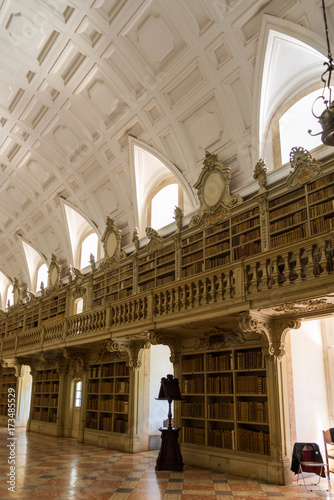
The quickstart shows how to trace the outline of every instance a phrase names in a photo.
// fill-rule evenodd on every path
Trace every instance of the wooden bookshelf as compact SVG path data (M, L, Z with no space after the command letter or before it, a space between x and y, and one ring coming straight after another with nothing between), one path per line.
M56 424L57 420L59 397L59 376L56 369L45 369L43 370L38 370L35 377L32 407L32 420L47 422Z
M213 269L228 263L231 261L230 248L230 220L225 220L225 221L212 226L205 230L204 242L205 246L205 270Z
M199 273L204 270L204 234L203 230L194 233L190 233L186 238L182 238L181 251L181 274L182 278L191 276Z
M154 251L145 254L140 253L138 260L138 266L137 270L138 276L138 291L141 292L175 281L175 246L174 241L169 241L169 243Z
M181 355L181 372L180 376L182 400L181 405L181 441L185 444L190 444L239 451L269 455L269 426L266 371L264 357L260 346L254 346L247 348L232 348L219 351L185 354Z
M129 370L125 362L117 361L113 362L97 363L89 365L89 375L87 393L86 422L86 428L91 429L108 432L127 433L128 429L129 401L129 387L130 381L129 374Z
M12 392L7 389L14 389L14 395L17 399L17 379L15 375L15 370L12 368L2 367L0 370L0 416L8 416L8 395L11 399Z
M256 207L241 213L231 218L231 245L233 253L233 260L238 260L261 252L261 234L260 225L259 208Z
M120 271L119 278L119 297L120 299L128 297L133 294L133 275L134 271L133 262L128 260L127 262L121 265L119 271Z
M25 327L26 329L30 329L37 328L39 325L40 309L40 301L26 307L26 314Z
M42 303L41 320L42 324L58 319L65 317L66 307L66 291L65 289L62 291L58 291L56 294L47 296L42 298Z
M22 308L18 309L14 310L16 311L9 311L7 319L7 336L11 336L22 332L24 327L24 310L25 309Z
M334 174L331 173L311 183L307 187L307 195L310 226L310 234L312 235L333 229L334 225Z

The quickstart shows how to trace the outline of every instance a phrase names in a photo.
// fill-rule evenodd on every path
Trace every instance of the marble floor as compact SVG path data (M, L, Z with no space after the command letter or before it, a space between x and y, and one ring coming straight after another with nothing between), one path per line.
M193 500L221 500L308 499L321 498L334 499L334 484L331 491L326 493L327 481L322 478L317 491L310 492L295 482L288 486L278 486L255 480L189 466L185 466L183 472L155 471L157 451L129 454L89 445L78 444L76 440L65 438L54 438L33 433L27 433L22 429L15 430L15 438L8 436L8 429L0 427L0 499L13 500L19 499L34 500Z

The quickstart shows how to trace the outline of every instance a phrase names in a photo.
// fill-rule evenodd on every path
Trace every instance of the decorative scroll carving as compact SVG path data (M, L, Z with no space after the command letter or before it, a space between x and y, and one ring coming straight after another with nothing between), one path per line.
M267 171L266 164L264 159L260 159L255 166L253 178L257 180L259 184L260 188L259 193L262 193L266 191L266 175Z
M298 301L291 303L286 303L273 308L274 311L279 312L283 312L287 314L298 314L307 312L318 311L329 309L334 309L334 304L326 301L328 299L322 298L320 299L310 300Z
M48 284L51 288L55 288L60 285L61 267L55 255L53 254L52 253L51 261L48 270L48 283L45 285L48 286Z
M174 365L178 364L179 344L179 338L175 336L158 333L154 331L150 331L150 341L152 345L160 345L158 344L169 346L171 354L170 357L170 362L174 364Z
M40 354L39 358L33 359L31 361L31 367L33 370L44 369L55 369L59 375L61 374L65 368L65 364L64 359L60 354L55 357L50 351L50 354L42 353Z
M180 233L182 228L182 224L183 214L182 210L178 207L176 205L174 212L174 218L176 222L177 228L177 232Z
M200 207L198 213L190 219L190 227L198 225L201 223L212 223L210 218L214 215L217 220L227 217L231 208L242 203L242 199L240 195L230 196L230 183L231 177L230 173L231 167L220 162L217 155L206 152L206 156L204 162L204 167L200 175L198 180L194 186L198 191L198 196L200 203Z
M84 375L88 368L87 356L78 355L66 348L63 348L63 357L69 361L68 368L68 373L71 378L80 378L82 379Z
M301 321L299 320L289 318L269 319L258 317L252 314L245 313L239 316L239 327L244 334L255 332L263 336L268 343L268 355L275 356L280 359L281 359L285 353L284 344L282 340L289 329L298 329L301 325Z
M306 149L299 147L293 147L290 152L290 164L294 170L289 176L286 181L286 184L290 187L294 187L298 185L303 185L307 183L312 178L318 175L320 171L321 164L313 159L310 154Z
M16 377L20 377L22 374L23 362L15 358L13 358L11 359L2 360L1 362L1 366L4 368L13 368L15 371L15 375Z
M113 258L119 259L121 255L121 230L117 228L114 224L114 220L108 216L107 218L105 230L101 240L103 244L104 252L104 261L107 261Z
M18 305L20 303L21 293L21 288L17 279L15 278L14 277L13 289L14 305Z
M195 349L216 349L218 350L244 343L245 341L244 337L242 332L223 328L216 327L210 332L206 333L197 340L195 347Z
M132 240L133 243L135 248L135 252L138 252L139 248L139 232L138 228L135 228L133 233Z
M163 239L159 234L157 231L150 227L146 227L145 231L148 238L150 240L147 246L148 250L148 252L152 252L155 251L160 248L163 241Z
M142 357L144 349L150 348L150 343L146 341L141 340L118 342L112 340L107 342L106 349L111 352L115 351L118 352L124 351L128 354L129 360L126 364L130 368L140 368L142 361Z

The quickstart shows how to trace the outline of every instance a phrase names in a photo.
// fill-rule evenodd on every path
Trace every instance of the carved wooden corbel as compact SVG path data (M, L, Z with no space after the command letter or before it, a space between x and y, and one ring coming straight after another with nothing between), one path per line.
M23 362L19 360L16 358L11 358L13 359L9 359L3 360L1 362L1 366L4 368L13 368L15 371L15 375L16 377L20 377L22 374Z
M150 336L150 343L153 345L160 345L158 344L169 346L171 354L170 357L170 362L174 365L178 364L179 344L179 338L175 336L157 333L153 330L149 332Z
M201 336L196 342L195 349L215 349L219 350L228 347L243 344L245 341L243 334L239 331L217 327L214 327L213 330Z
M106 349L110 352L118 352L125 351L128 355L129 359L126 363L128 367L133 369L140 368L142 361L142 357L144 349L150 348L150 343L144 340L140 340L117 342L112 340L107 342Z
M268 344L268 355L275 356L280 359L281 359L285 353L284 344L283 340L287 332L291 329L296 329L300 327L301 321L297 319L287 318L268 319L257 315L245 313L239 316L239 327L245 336L249 333L258 333L265 339Z
M84 375L88 368L87 356L80 355L80 356L66 348L63 348L63 355L66 360L68 360L68 373L71 378L78 378L82 379Z

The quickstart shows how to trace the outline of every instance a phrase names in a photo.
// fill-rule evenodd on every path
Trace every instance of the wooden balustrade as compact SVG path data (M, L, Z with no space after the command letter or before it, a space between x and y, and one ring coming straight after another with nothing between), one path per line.
M224 303L231 304L241 300L250 301L255 305L258 300L262 307L271 306L274 298L276 304L288 301L291 294L291 300L298 300L299 293L303 297L303 288L312 289L315 296L320 296L325 283L327 292L334 291L334 284L331 274L334 269L333 231L329 233L312 237L297 243L240 260L236 262L149 290L83 313L44 324L41 328L25 329L21 332L1 338L1 349L2 355L18 354L44 346L51 348L55 343L64 344L71 339L73 344L81 342L82 337L94 336L97 332L106 335L106 339L128 326L142 330L143 325L163 324L164 318L172 315L185 313L190 310L205 311L205 306Z

